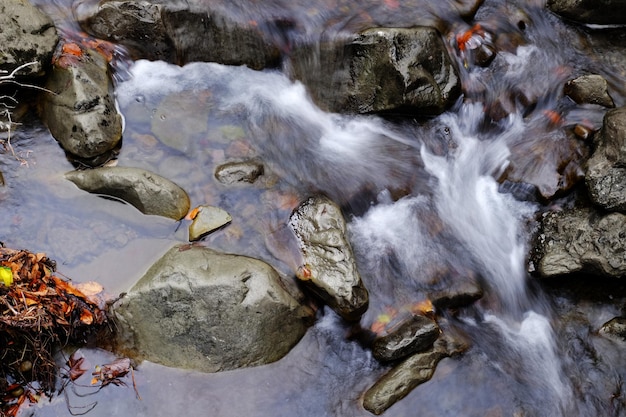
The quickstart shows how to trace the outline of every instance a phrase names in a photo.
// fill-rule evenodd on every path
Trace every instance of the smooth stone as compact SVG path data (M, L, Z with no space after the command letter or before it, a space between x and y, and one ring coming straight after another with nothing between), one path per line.
M230 214L224 210L218 207L205 205L197 207L197 213L189 227L189 241L196 241L210 233L224 226L232 221L232 218Z
M91 193L100 194L119 198L135 207L145 214L150 215L157 215L171 218L175 220L180 220L188 213L190 206L190 201L186 192L180 187L171 181L156 174L139 168L117 167L102 167L79 171L72 171L65 174L66 178L74 183L80 188Z

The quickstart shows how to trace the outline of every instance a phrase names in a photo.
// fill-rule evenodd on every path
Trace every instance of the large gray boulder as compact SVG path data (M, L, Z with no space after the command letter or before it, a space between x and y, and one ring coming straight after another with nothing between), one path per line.
M193 61L215 62L228 65L246 65L251 68L258 69L276 66L280 59L280 52L276 46L264 36L260 30L249 22L235 20L218 8L199 2L130 0L112 1L103 0L93 7L83 6L77 9L78 17L83 27L95 36L122 44L131 50L135 58L157 59L182 65Z
M589 24L601 24L605 25L620 24L626 24L626 0L548 0L547 7L552 11L566 18L580 23Z
M145 214L167 217L177 220L181 219L188 213L190 206L190 200L186 192L176 184L171 181L152 172L137 168L123 167L103 167L92 169L68 172L64 176L83 190L90 192L119 198L132 205Z
M401 111L435 114L441 113L457 99L460 93L460 79L438 31L428 27L400 28L381 28L369 29L347 38L337 37L314 46L306 45L296 50L292 58L293 76L304 83L318 106L329 111L338 112L363 113ZM317 61L317 67L310 67Z
M35 63L26 67L18 73L22 76L41 76L50 65L51 59L59 39L56 29L51 18L25 0L0 0L0 70L10 72L22 65L31 62Z
M297 274L299 279L310 287L324 301L343 318L350 321L358 320L368 307L369 299L368 291L364 286L357 268L351 246L346 237L346 224L340 209L337 205L325 196L314 196L306 200L292 213L289 223L299 242L303 260L303 264Z
M122 136L122 116L116 111L112 83L110 79L107 59L102 55L92 50L82 49L78 44L70 43L64 45L59 55L54 58L52 70L45 87L52 92L43 95L41 114L42 119L54 137L67 152L88 162L92 161L95 166L99 163L98 157L104 156L116 147Z
M585 180L591 198L594 203L607 210L626 212L626 106L606 112L602 129L594 139L595 150L587 165Z
M303 336L312 318L312 312L298 303L281 285L278 273L269 265L253 258L219 253L200 246L180 245L172 248L158 261L149 270L112 309L121 327L120 339L123 349L132 351L140 358L168 366L208 372L216 372L271 363L283 357Z
M549 213L544 216L536 247L535 259L533 260L540 275L544 277L551 277L580 272L620 278L626 275L626 215L619 213L602 214L588 208Z

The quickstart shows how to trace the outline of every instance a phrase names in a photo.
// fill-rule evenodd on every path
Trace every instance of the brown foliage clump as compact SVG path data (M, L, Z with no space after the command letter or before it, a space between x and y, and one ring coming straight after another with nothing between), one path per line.
M106 304L100 296L102 288L96 283L74 284L55 275L55 263L43 254L0 247L0 314L0 415L14 415L21 404L30 396L53 391L58 370L53 357L56 350L69 344L86 344L107 322Z

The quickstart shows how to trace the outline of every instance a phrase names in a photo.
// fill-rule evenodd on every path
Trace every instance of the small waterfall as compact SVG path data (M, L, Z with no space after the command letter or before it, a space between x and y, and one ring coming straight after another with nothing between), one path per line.
M544 412L550 410L548 415L564 415L572 394L571 389L562 372L556 349L554 333L549 320L549 308L541 305L528 294L526 272L524 267L527 250L523 237L522 225L536 210L532 204L514 200L510 195L500 193L495 179L507 166L508 149L507 141L519 135L519 131L524 128L520 116L510 115L503 134L483 140L478 138L472 121L480 120L482 108L477 104L470 104L454 115L446 115L442 121L448 124L457 143L454 153L448 158L434 156L423 150L422 155L427 171L436 178L434 198L438 213L446 225L452 229L479 269L487 288L487 301L482 309L483 320L480 324L473 320L468 321L475 326L487 325L497 332L502 343L503 358L521 367L516 370L516 378L523 382L523 390L531 387ZM547 309L544 315L533 310L537 308Z

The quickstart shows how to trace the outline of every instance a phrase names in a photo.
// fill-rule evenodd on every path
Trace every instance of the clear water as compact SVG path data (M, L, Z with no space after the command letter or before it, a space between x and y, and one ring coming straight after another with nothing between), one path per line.
M546 207L527 184L497 180L512 168L548 195L556 189L555 172L565 159L574 171L579 160L567 156L587 146L572 139L546 118L546 110L559 110L565 124L582 122L598 127L603 114L600 108L576 106L561 98L564 81L586 71L601 73L610 81L612 98L620 106L626 99L623 68L608 64L600 47L588 44L585 37L544 10L542 2L485 1L475 19L499 35L501 51L488 68L470 66L462 72L465 100L441 116L427 120L414 119L388 120L375 116L348 116L323 112L312 103L305 88L280 70L255 71L209 63L191 63L182 67L143 60L119 62L115 93L125 122L123 145L116 164L148 169L175 181L189 193L193 205L210 204L227 209L234 219L232 225L202 240L204 246L257 257L274 265L284 276L286 285L295 291L293 276L299 262L293 239L285 227L291 211L312 192L323 192L341 204L349 224L349 234L363 279L371 294L371 305L360 324L367 329L380 313L425 300L428 294L471 276L480 281L486 295L473 306L445 316L444 328L464 334L472 346L463 356L442 360L432 378L386 412L385 416L562 416L625 415L621 387L625 372L623 348L595 335L599 325L619 314L626 292L616 284L596 293L540 285L526 273L526 257L536 218ZM223 416L367 416L361 405L362 394L386 371L352 335L353 330L327 309L290 354L272 365L214 374L176 370L143 361L134 373L140 401L131 387L109 387L85 397L93 389L79 386L67 395L73 411L97 401L89 416L133 415L140 416L200 415ZM0 164L7 186L0 188L0 235L7 246L45 252L59 263L59 271L77 281L99 280L112 295L127 290L170 245L187 240L187 223L143 215L129 205L83 193L62 177L72 167L55 141L36 120L28 120L11 140L21 161L4 152ZM439 27L447 39L470 26L452 12L447 2L418 4L368 3L356 14L357 3L300 5L273 2L248 8L234 2L224 6L241 19L254 12L296 22L297 33L281 34L288 44L299 36L318 38L321 27L338 31L387 22L408 23L410 6L430 8L420 18ZM259 157L267 166L262 180L247 187L223 187L212 176L216 166L229 160ZM49 416L69 414L64 396L26 408L24 415ZM77 30L64 4L39 2L71 31ZM82 349L88 368L111 360L115 355L101 349ZM565 198L554 201L553 206L569 203ZM89 374L78 381L88 386Z

